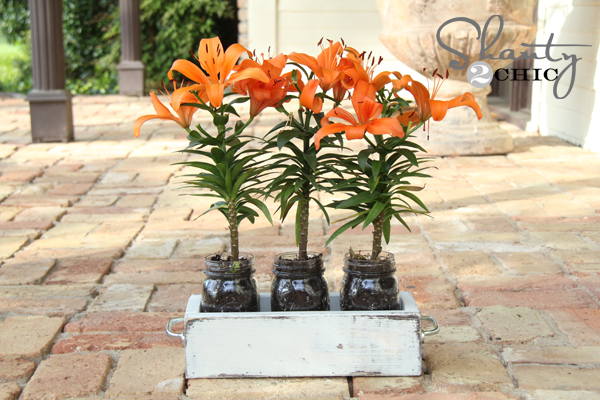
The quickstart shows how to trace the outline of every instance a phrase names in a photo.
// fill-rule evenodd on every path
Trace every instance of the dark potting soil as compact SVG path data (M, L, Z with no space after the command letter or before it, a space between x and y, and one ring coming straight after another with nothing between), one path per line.
M327 282L323 275L322 253L309 253L307 260L300 260L299 255L292 253L283 253L275 257L274 268L275 277L272 282L271 297L271 311L326 311L330 309L330 303Z
M347 256L344 261L345 265L345 273L342 282L342 289L340 293L340 306L342 310L398 310L402 308L399 298L399 287L395 272L395 262L392 253L382 252L377 260L370 260L370 253L361 254L359 252L352 258Z
M252 276L253 270L253 260L240 255L238 267L234 265L231 255L223 257L221 253L207 257L207 266L205 273L207 276L203 283L203 293L200 312L250 312L259 311L259 299L256 281ZM224 263L219 266L219 262ZM211 265L208 263L216 263Z

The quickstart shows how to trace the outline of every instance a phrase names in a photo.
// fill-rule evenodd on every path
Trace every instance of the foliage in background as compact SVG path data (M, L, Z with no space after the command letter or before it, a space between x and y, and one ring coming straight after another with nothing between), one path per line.
M165 66L170 66L175 59L187 59L191 61L194 59L190 52L198 53L198 45L201 39L218 36L223 44L224 48L228 48L232 44L237 42L237 24L235 0L141 0L142 41L142 60L146 67L147 85L152 88L157 87L161 80L167 81L167 73Z
M27 0L0 0L0 33L1 38L0 49L0 92L14 92L27 93L32 87L31 62L30 55L29 16Z
M29 51L29 47L23 43L11 45L4 40L0 42L0 92L6 92L10 93L15 92L26 93L32 89L31 63Z
M235 17L235 0L141 0L142 47L142 60L146 66L147 87L156 87L161 80L167 80L166 73L173 59L184 58L191 59L190 50L197 51L198 44L202 38L219 35L226 46L237 41L237 21ZM63 24L67 78L67 88L74 93L114 93L118 91L118 72L116 67L120 60L120 26L118 0L63 0ZM0 0L0 33L12 46L0 46L0 91L27 93L32 87L30 53L29 9L27 0Z

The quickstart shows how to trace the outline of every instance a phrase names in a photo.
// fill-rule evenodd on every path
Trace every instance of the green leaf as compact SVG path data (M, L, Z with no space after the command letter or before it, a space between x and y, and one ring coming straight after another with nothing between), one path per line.
M379 160L377 160L372 162L372 176L374 177L378 177L382 166L383 164L383 162Z
M305 160L306 160L310 167L312 171L315 171L317 167L317 163L316 154L314 153L304 153L303 155Z
M288 124L288 121L284 121L276 125L269 131L265 137L272 133L281 129Z
M415 166L418 166L418 161L414 153L411 151L407 149L399 149L397 151L403 154L410 162L412 164Z
M205 170L213 174L214 175L220 175L220 171L214 166L210 164L202 162L183 162L181 163L177 163L175 164L179 164L197 168Z
M242 174L240 176L236 181L233 186L231 192L234 196L238 193L241 187L248 179L254 172L254 169L250 169Z
M383 233L386 244L389 244L391 235L391 227L390 218L392 217L389 217L385 219L383 225Z
M282 208L281 217L281 221L284 221L289 211L293 205L295 203L299 201L299 197L297 196L295 196L291 198L287 204L287 205L284 211Z
M373 194L368 192L362 192L353 196L339 204L336 208L338 209L349 208L357 205L364 204L377 200L378 196L377 194Z
M327 246L337 237L348 229L359 224L364 220L365 216L360 216L355 219L349 222L348 222L336 230L329 238L326 243L326 247Z
M204 104L198 103L183 103L179 106L189 106L194 107L205 110L206 111L212 112L212 108Z
M399 193L407 197L408 197L416 203L421 207L427 212L429 212L429 211L422 201L415 195L407 191L400 191Z
M227 202L221 201L218 202L213 204L212 204L210 208L199 215L196 219L199 218L204 215L211 211L218 209L228 208L227 207Z
M240 117L235 108L230 104L227 104L223 106L223 112L227 114L233 114L239 117ZM224 125L228 122L228 118L227 121ZM228 115L227 117L229 118Z
M235 128L234 132L239 133L244 125L244 123L240 120L235 123Z
M326 219L327 224L331 224L329 216L325 208L318 199L314 198L313 199L317 204L323 213Z
M359 168L364 172L366 169L367 163L369 159L370 153L371 155L373 151L369 149L365 149L365 150L360 151L357 158L358 160Z
M284 129L278 133L277 138L277 145L280 151L290 140L291 140L301 133L299 130L295 129Z
M270 213L266 205L262 202L256 199L247 196L246 201L254 205L261 210L261 211L272 225L273 225L273 221Z
M405 222L403 218L400 217L400 212L394 214L394 215L397 220L402 223L402 225L406 227L409 231L410 232L411 230L407 223Z
M368 182L369 189L371 193L374 193L376 189L379 182L379 177L375 175L369 177Z
M363 226L363 230L377 218L385 208L385 204L377 201L367 216L364 222Z
M214 114L213 118L213 122L215 126L221 126L223 127L228 123L229 119L229 115L227 114L224 115Z
M228 169L226 173L225 180L226 190L234 196L235 196L235 194L231 192L232 186L232 180L231 173L231 169Z
M249 100L250 100L250 97L239 97L229 102L229 105L240 103L244 103Z
M220 149L215 147L211 149L211 154L216 164L221 163L225 157L225 153Z

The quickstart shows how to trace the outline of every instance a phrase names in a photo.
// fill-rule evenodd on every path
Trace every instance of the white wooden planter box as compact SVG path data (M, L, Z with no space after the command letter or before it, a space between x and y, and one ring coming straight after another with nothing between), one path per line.
M201 295L191 295L184 317L171 320L167 327L167 334L182 338L185 348L186 378L267 377L354 376L420 376L422 371L421 341L424 335L438 333L437 322L430 317L422 317L435 323L436 329L423 333L421 329L421 315L413 297L410 292L400 292L403 310L385 311L340 311L338 293L331 293L331 311L309 312L270 312L270 294L260 294L261 311L249 313L199 313ZM173 325L182 320L184 324L183 333L177 334L170 331Z

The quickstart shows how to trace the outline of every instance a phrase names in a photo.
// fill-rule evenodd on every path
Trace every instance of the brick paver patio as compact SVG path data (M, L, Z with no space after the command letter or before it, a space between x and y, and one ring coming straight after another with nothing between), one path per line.
M220 213L195 218L208 207L208 200L179 194L181 167L173 164L186 158L175 151L186 146L185 133L173 122L146 123L138 140L131 135L134 118L152 112L149 98L99 97L74 97L75 143L30 144L28 104L19 98L0 100L0 321L0 399L121 398L138 399L299 397L333 399L356 397L363 399L600 399L600 156L556 139L523 132L508 124L517 146L509 156L439 158L422 197L436 218L408 218L413 232L394 226L389 250L396 254L401 289L413 292L423 313L436 317L442 326L440 335L427 337L424 352L425 375L415 378L185 380L183 349L179 340L164 335L167 320L182 315L189 295L201 292L203 256L227 248L227 232ZM242 228L241 250L255 254L261 291L268 291L273 254L294 249L293 227L260 221ZM326 249L325 242L330 230L316 208L312 212L310 249L325 253L330 290L339 290L343 253L349 248L369 247L370 235L359 231L344 235ZM267 113L253 128L261 136L277 116Z

